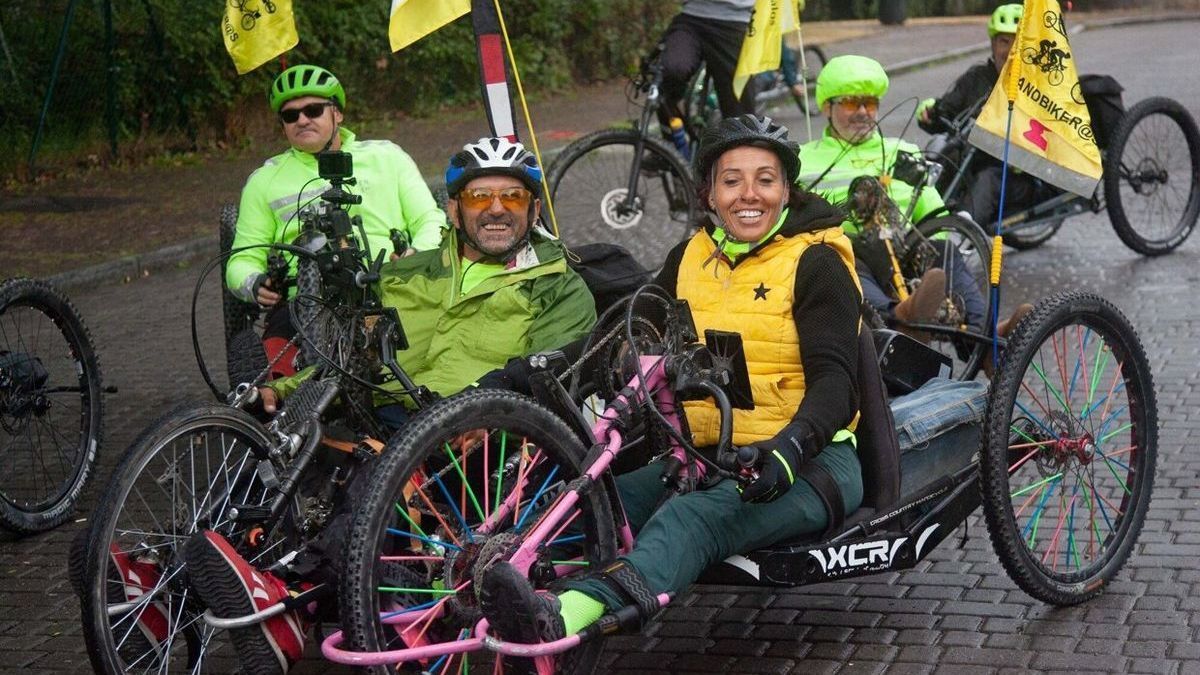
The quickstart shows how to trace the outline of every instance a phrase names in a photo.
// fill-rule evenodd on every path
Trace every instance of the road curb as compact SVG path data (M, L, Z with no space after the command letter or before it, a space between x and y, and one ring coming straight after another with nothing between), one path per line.
M68 271L50 276L46 280L57 286L66 288L112 282L126 282L147 275L152 271L180 265L202 256L207 257L216 256L218 249L218 240L215 234L210 236L202 237L178 244L174 244L144 253L125 256L121 258L81 269Z
M218 248L217 236L215 234L140 254L132 255L85 268L60 273L46 278L50 282L61 287L92 285L100 283L129 281L149 274L153 271L184 264L202 256L209 257L216 255ZM898 75L988 51L989 42L980 43L952 49L886 66L885 71L891 75ZM1189 21L1200 20L1200 12L1178 11L1178 12L1099 19L1076 24L1072 32L1168 21ZM444 189L444 181L439 177L427 180L431 190ZM214 231L216 227L216 210L214 210Z

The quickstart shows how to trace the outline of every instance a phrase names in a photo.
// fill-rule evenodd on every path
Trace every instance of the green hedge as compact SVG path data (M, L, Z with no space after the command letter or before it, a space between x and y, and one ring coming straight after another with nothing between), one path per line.
M185 144L198 138L236 138L247 126L253 106L260 105L279 64L274 61L245 76L238 78L218 32L224 0L112 0L116 103L120 144L126 148L132 138L175 136ZM426 116L439 108L472 102L479 94L475 47L468 16L396 54L390 53L387 37L388 2L381 0L294 0L300 43L287 57L288 64L310 62L325 65L344 81L356 115L385 111ZM637 0L504 0L501 6L526 89L544 91L624 74L679 7L674 3ZM75 5L65 56L49 110L42 158L71 151L92 152L104 147L107 69L103 0L82 0ZM27 156L48 83L58 37L71 0L27 0L0 5L0 25L13 57L12 69L0 53L0 133L17 140L18 153L1 161L0 169Z

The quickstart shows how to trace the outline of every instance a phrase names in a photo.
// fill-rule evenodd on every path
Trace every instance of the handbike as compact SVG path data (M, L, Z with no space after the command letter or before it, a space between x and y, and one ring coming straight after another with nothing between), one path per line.
M1095 214L1106 210L1117 236L1131 249L1149 257L1171 252L1188 238L1200 217L1200 130L1191 114L1179 103L1167 97L1153 97L1142 100L1123 112L1114 128L1109 132L1101 154L1103 173L1100 185L1090 199L1045 186L1037 191L1034 204L1005 215L1002 225L1004 242L1020 250L1037 247L1054 235L1067 217L1089 211ZM927 155L947 168L937 186L946 203L961 202L981 159L978 150L966 141L983 101L951 120L941 120L951 133L935 136L926 147Z
M928 345L940 353L951 377L962 380L974 380L991 354L991 338L988 320L993 310L988 284L988 274L991 264L991 243L980 227L968 218L943 212L930 213L918 223L912 223L912 215L921 193L936 183L941 167L918 155L899 151L886 180L899 180L914 187L908 209L903 213L891 199L881 180L872 176L860 176L851 182L845 209L851 221L860 226L860 233L854 237L856 257L866 262L884 287L890 282L897 300L903 300L915 291L923 275L933 267L943 268L948 290L936 314L930 321L905 323L896 320L890 327L923 334ZM879 328L888 324L873 308L868 313L869 322Z
M102 439L103 401L104 388L91 336L75 307L61 291L47 283L24 277L0 281L0 528L19 534L31 534L51 529L69 518L94 466Z
M584 369L598 355L609 355L600 369L620 381L595 425L587 425L556 376L545 370L535 376L537 400L506 392L477 391L440 401L384 454L353 524L341 586L343 631L327 638L321 648L327 659L382 671L466 672L488 660L536 657L538 672L591 672L608 635L637 626L636 608L625 607L576 634L550 643L517 644L490 634L475 597L474 581L498 559L526 573L536 588L553 591L561 580L605 565L635 544L609 466L635 443L650 438L665 455L664 496L692 488L703 472L738 478L736 456L730 449L731 396L736 399L736 361L711 338L699 346L685 309L664 294L645 289L630 300L624 319L610 331L602 318L597 341L568 372ZM1093 294L1066 291L1041 301L1013 333L989 398L983 445L975 462L900 494L900 453L870 333L864 330L859 339L860 420L856 431L865 487L864 502L833 534L809 536L738 555L711 567L700 580L724 585L794 586L912 568L982 504L993 546L1014 583L1034 597L1056 605L1074 605L1101 593L1127 560L1142 526L1152 487L1157 444L1155 395L1148 364L1136 333L1118 309ZM710 396L719 408L722 423L717 465L690 446L677 401ZM454 451L446 442L469 429L479 434L479 444ZM410 570L404 586L389 584L397 565ZM533 365L555 360L543 354ZM659 608L672 600L660 593Z
M269 367L228 393L228 404L184 404L167 413L141 433L121 459L92 520L82 578L84 634L95 671L104 673L232 670L236 659L228 632L263 620L272 614L217 620L197 598L180 555L184 542L205 528L224 536L249 562L287 578L301 551L321 535L345 497L345 486L377 455L386 432L372 413L373 396L411 398L419 406L428 404L433 395L411 382L393 356L406 340L396 312L381 306L376 287L383 258L358 247L352 232L362 224L345 209L360 198L342 188L352 182L348 160L330 172L322 159L322 175L332 182L317 208L302 215L303 231L294 244L274 244L272 248L300 258L300 290L319 285L320 296L300 292L293 302L310 310L311 319L298 326L298 337L317 357L311 375L285 400L283 410L266 424L250 412ZM328 585L306 589L296 602L303 605L329 593ZM223 394L202 365L205 378L216 393ZM319 283L305 281L306 270L319 276ZM394 389L383 389L389 379L399 383Z

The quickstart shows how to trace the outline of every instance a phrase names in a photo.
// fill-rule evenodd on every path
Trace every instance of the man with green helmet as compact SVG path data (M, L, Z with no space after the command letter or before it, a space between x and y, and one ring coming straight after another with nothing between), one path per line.
M887 74L877 61L863 56L847 55L832 58L819 73L814 98L828 121L822 137L801 146L799 153L802 166L798 183L835 204L845 204L849 201L851 182L861 176L892 176L898 155L902 153L919 154L919 147L902 139L885 137L879 132L876 117L881 98L887 93L889 82ZM901 302L891 287L890 262L870 253L875 249L857 235L861 232L855 223L848 221L842 225L855 243L857 271L862 285L864 299L887 320L897 320L902 323L919 323L931 321L948 292L962 298L968 324L981 331L987 318L987 305L977 282L960 258L950 251L950 260L940 261L944 267L953 266L951 274L938 267L928 270L916 290ZM912 209L912 223L928 218L961 218L958 214L938 215L946 207L936 189L928 186L920 192L913 205L914 187L902 181L880 178L889 196L902 213ZM1015 315L999 325L1002 336L1015 324ZM1017 310L1023 314L1028 305Z
M1014 3L998 6L989 18L987 29L992 55L987 61L975 64L960 76L941 98L927 98L919 104L916 112L918 125L929 134L956 133L951 122L963 114L976 116L995 86L1002 68L1014 43L1023 11L1023 5ZM972 218L989 232L993 230L998 208L1002 166L1000 161L984 154L978 154L977 162L978 169L969 183L970 191L962 206L971 214ZM1034 202L1037 180L1027 174L1010 171L1006 188L1006 210Z
M232 294L268 309L263 339L269 360L283 352L294 332L282 289L268 276L268 244L293 240L300 232L298 213L328 188L328 182L318 176L316 154L325 151L342 151L352 155L356 191L363 197L362 203L350 207L350 214L361 216L371 251L405 256L406 251L394 251L390 233L393 228L403 233L411 249L426 250L438 247L447 222L413 160L397 145L387 140L359 140L352 131L341 126L347 98L341 82L328 70L315 65L297 65L286 70L274 80L267 96L271 110L277 116L290 148L271 158L250 175L242 191L232 255L227 263L225 282ZM288 354L275 363L280 374L294 373ZM294 259L287 273L295 274Z

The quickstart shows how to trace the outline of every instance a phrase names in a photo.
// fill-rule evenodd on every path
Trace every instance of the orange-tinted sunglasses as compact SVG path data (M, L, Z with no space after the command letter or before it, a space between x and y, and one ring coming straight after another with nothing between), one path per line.
M490 207L494 199L498 197L504 208L514 210L525 210L529 205L533 194L528 190L521 187L511 187L502 189L490 189L480 188L466 189L460 192L459 199L464 206L474 209L485 209Z
M877 112L879 105L879 98L868 96L840 96L829 99L831 103L840 107L842 111L848 114L856 112L860 106L865 107L867 111L872 113Z

